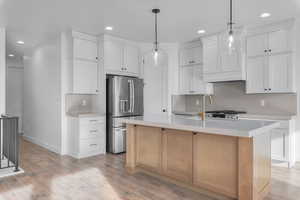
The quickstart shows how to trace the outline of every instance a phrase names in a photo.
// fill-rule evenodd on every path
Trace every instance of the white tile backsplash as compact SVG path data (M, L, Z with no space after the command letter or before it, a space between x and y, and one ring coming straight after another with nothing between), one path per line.
M275 115L293 115L297 113L297 94L245 94L245 82L239 81L241 82L232 82L214 83L214 89L213 102L210 106L208 99L206 102L206 110L226 109L241 110L248 112L250 114ZM203 102L201 95L173 95L172 100L172 109L177 111L181 111L196 112L201 111L201 103L197 106L197 101ZM264 102L264 106L262 106L262 101Z

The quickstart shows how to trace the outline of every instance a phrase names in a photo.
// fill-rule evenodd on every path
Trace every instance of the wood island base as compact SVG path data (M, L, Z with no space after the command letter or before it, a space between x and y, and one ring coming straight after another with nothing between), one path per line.
M207 195L220 199L257 200L262 200L268 193L270 188L271 168L271 136L269 132L264 133L253 137L244 137L226 136L218 134L199 133L155 127L127 124L126 164L126 169L131 173L142 172Z

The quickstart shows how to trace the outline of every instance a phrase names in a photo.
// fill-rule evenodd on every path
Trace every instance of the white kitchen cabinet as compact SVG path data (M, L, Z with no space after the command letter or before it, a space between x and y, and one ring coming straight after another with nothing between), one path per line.
M291 54L276 54L268 56L261 56L249 58L247 60L247 72L246 91L248 94L255 93L292 93L296 90L294 88L293 67L291 61Z
M272 130L272 134L271 151L272 159L277 160L281 160L281 161L285 160L286 155L286 144L285 142L287 138L288 134L288 130L286 129L274 129Z
M219 57L218 36L216 35L214 36L208 37L202 40L203 42L203 63L204 67L203 71L205 74L216 73L219 71Z
M105 116L89 117L82 117L68 117L68 154L78 159L82 158L106 153L106 129Z
M247 74L246 89L247 93L264 93L268 87L267 84L267 79L268 77L266 76L267 70L267 66L265 57L257 57L255 58L248 58L247 61Z
M180 72L179 83L180 93L183 94L212 94L213 92L213 86L211 83L207 83L203 81L203 77L202 66L200 65L191 65L193 66L188 66L180 67Z
M203 57L202 46L192 46L188 47L185 47L181 49L180 48L179 57L180 61L180 66L193 65L198 64L202 64Z
M247 69L246 91L248 94L255 93L291 93L295 92L293 56L293 50L291 43L292 38L290 38L292 29L284 27L285 28L276 27L275 31L271 29L267 31L269 32L264 31L263 33L256 33L247 37L246 41L247 51L247 58L246 65Z
M293 167L295 163L295 139L294 130L295 132L294 126L295 121L296 120L293 119L289 120L279 121L281 125L277 128L272 130L271 133L271 156L273 160L284 162L288 163L288 167Z
M101 37L100 48L102 48L103 56L102 54L104 69L105 69L105 73L110 74L137 76L139 76L140 72L140 50L137 44L133 42L114 37L106 35Z
M129 44L128 43L125 47L124 52L124 66L126 70L127 71L131 73L138 74L139 74L139 65L140 67L139 60L139 48L137 46Z
M80 60L74 60L73 63L73 91L77 93L84 94L86 93L91 94L96 93L98 90L98 64L95 62L88 62Z
M250 57L263 56L265 55L268 43L267 42L267 34L259 34L257 35L251 36L247 38L246 43L247 41L247 57L250 58Z
M74 52L74 59L82 59L97 62L98 56L98 47L97 42L79 38L74 38L73 48Z
M205 82L219 82L228 81L245 80L246 78L245 68L243 63L243 54L242 41L236 40L236 46L237 46L236 50L229 53L228 48L225 42L228 36L224 33L220 33L218 34L202 38L203 46L203 62L204 72L203 77ZM239 30L238 34L241 34Z
M268 57L269 61L268 60L269 66L269 71L268 75L269 79L268 83L269 87L269 91L273 92L274 93L279 93L292 92L294 91L293 86L293 72L292 65L291 60L292 62L291 54L276 54Z
M71 33L67 32L63 38L63 48L64 52L63 61L64 66L68 66L65 72L70 73L68 74L69 80L69 90L68 92L76 94L97 94L99 91L99 80L98 82L99 74L98 51L98 41L96 37L86 34L72 31Z

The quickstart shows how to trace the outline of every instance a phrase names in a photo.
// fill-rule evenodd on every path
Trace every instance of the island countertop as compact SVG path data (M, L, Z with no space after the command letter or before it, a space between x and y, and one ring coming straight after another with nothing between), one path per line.
M266 132L279 126L281 124L275 121L255 120L243 119L237 120L219 119L215 119L207 118L203 121L198 117L193 117L170 115L171 116L166 115L152 114L145 114L144 116L128 117L120 119L121 122L128 124L133 124L147 126L166 128L173 129L188 131L208 133L212 134L232 136L239 137L255 137L255 136Z

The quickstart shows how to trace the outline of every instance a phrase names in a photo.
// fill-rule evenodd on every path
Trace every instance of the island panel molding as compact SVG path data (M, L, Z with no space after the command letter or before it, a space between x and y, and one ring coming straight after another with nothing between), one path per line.
M126 167L130 173L134 173L140 171L171 182L190 189L213 196L215 198L220 199L261 200L268 194L270 186L271 160L271 131L267 129L262 133L253 137L246 137L228 136L171 129L163 127L154 127L134 124L127 121L127 142Z

